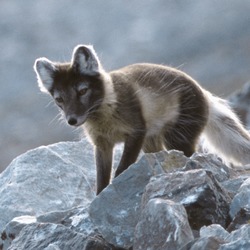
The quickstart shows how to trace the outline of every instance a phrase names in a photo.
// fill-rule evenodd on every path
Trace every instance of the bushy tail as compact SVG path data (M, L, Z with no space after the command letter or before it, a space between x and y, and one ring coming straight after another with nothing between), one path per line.
M207 92L206 94L208 98L209 104L209 116L207 125L205 129L204 133L206 140L209 144L209 148L212 147L212 152L213 152L222 157L225 162L229 162L233 163L237 165L242 164L250 164L250 135L246 129L244 128L239 119L229 106L226 101L214 96Z

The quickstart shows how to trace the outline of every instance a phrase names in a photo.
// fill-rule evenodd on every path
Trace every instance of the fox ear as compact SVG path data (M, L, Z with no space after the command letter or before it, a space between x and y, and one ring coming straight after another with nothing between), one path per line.
M79 45L74 49L71 62L72 66L76 72L85 75L90 75L94 76L95 75L99 75L101 67L99 60L93 46L87 45Z
M55 70L56 72L56 68L55 64L46 58L39 58L35 61L34 68L34 69L36 73L38 81L38 84L42 92L47 92L47 93L52 89L53 81L53 77Z

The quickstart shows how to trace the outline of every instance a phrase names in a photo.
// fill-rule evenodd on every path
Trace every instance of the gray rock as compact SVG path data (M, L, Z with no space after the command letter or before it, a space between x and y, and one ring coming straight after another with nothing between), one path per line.
M186 157L182 151L172 150L168 151L163 151L155 153L155 159L159 165L163 168L165 172L172 172L177 170L180 168L184 167L189 159L190 158Z
M245 180L249 178L250 176L241 176L231 179L229 179L225 181L224 181L220 184L222 185L224 189L226 189L232 198L238 193L239 189Z
M86 207L76 208L73 209L63 218L61 223L69 228L86 236L87 237L95 235L99 232L98 231L95 225L89 215L89 206Z
M1 250L5 250L10 246L12 242L19 234L23 227L29 224L37 222L36 217L32 216L21 216L15 218L8 223L5 228L1 234L0 244L0 248Z
M84 248L86 238L81 234L73 231L62 225L47 223L35 223L28 225L23 228L18 236L12 243L8 250L45 250L43 249L52 250L56 249L65 250L83 250Z
M27 241L23 234L21 230L28 224L52 224L50 225L57 224L62 225L66 227L72 231L72 233L80 233L81 237L81 245L84 245L84 250L90 249L101 250L122 250L122 248L118 248L109 243L99 236L97 231L91 219L88 214L88 208L79 207L66 211L58 211L47 213L37 217L27 216L18 217L9 222L6 227L2 234L2 241L0 238L0 249L5 250L9 247L14 239L17 238L17 242L12 244L17 247L20 243L20 249L23 249L23 241ZM57 237L56 233L45 228L46 229L40 230L35 233L37 238L43 238L45 233L48 234L48 242L41 246L41 242L38 242L28 247L34 247L31 249L43 249L42 247L46 247L44 249L57 249L62 250L61 246L66 247L64 242L64 238L58 238L56 243L54 242L53 237ZM68 249L75 249L75 245L80 243L72 241L74 242L68 242L67 245ZM30 230L33 230L33 226L32 229L24 229L26 233L28 233L32 239L33 236ZM63 228L59 230L62 230L64 234Z
M224 242L223 240L214 236L209 236L207 237L203 237L193 240L195 241L190 242L186 245L179 250L218 250L219 248Z
M89 206L84 206L86 207L79 206L81 207L75 207L71 209L62 211L55 211L43 214L37 217L37 222L42 223L48 223L61 224L75 231L80 233L86 237L93 236L91 235L96 235L97 231L95 226L92 221L89 215Z
M246 250L250 249L250 226L249 224L245 224L238 229L234 231L225 239L226 243L222 245L219 249L220 250Z
M190 225L189 227L186 211L182 205L169 200L157 199L151 199L146 205L143 211L139 222L136 227L135 232L135 237L134 242L133 249L140 250L159 250L178 249L184 245L188 242L194 239Z
M242 225L247 224L249 223L250 219L250 210L245 208L241 208L243 209L240 209L231 222L227 228L227 231L230 232L231 232L240 228Z
M230 176L230 172L231 170L224 164L222 162L218 157L212 154L208 154L194 153L190 158L183 169L184 171L195 169L203 169L212 173L216 179L216 180L220 182L228 180Z
M87 239L85 245L84 250L125 250L122 248L116 247L112 245L107 242L99 235L94 235L96 236L92 236Z
M213 224L208 226L203 226L200 230L200 237L216 237L225 240L230 236L229 232L226 231L221 225L217 224Z
M123 173L113 180L112 184L100 193L91 204L89 212L92 219L103 237L109 242L118 247L128 248L132 246L134 235L134 229L137 223L140 214L141 198L145 187L148 183L151 177L164 172L162 166L163 164L167 168L163 155L168 155L168 152L161 152L156 154L146 154L136 163L130 166L128 170L124 171ZM160 158L156 157L160 155Z
M218 249L221 250L249 250L250 248L250 239L238 239L240 240L236 240L236 241L225 244L224 244Z
M250 240L250 224L246 224L244 225L238 229L232 232L231 232L230 236L226 239L229 243L230 242L236 241L240 239Z
M23 215L31 215L37 216L47 212L58 210L60 211L70 209L75 206L86 205L90 203L95 198L95 168L92 149L89 143L82 141L80 142L71 142L54 144L46 147L44 146L31 150L15 159L10 165L0 176L0 232L1 232L6 224L15 217Z
M211 173L201 169L196 170L192 170L184 172L178 172L161 175L151 178L150 182L146 187L142 200L143 207L145 206L150 199L158 197L165 199L170 199L176 202L183 204L186 208L191 228L198 231L202 226L216 223L225 226L227 223L230 199L229 195L221 187Z
M249 178L245 181L244 181L237 193L234 197L231 203L230 208L230 214L231 218L234 218L239 211L243 208L243 209L245 208L249 210L250 210L250 178Z
M82 207L75 207L73 208L68 210L58 211L54 211L42 214L43 215L40 215L36 218L38 223L48 223L61 224L64 222L65 218L67 218L78 213L78 211L81 211L82 209Z

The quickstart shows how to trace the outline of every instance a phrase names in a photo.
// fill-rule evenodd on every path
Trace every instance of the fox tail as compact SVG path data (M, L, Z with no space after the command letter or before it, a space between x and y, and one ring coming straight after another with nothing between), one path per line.
M232 110L229 106L229 104L224 100L214 96L208 92L205 92L208 98L209 106L209 113L208 122L205 128L204 134L206 140L209 144L209 149L211 148L213 153L219 153L222 157L225 162L230 162L237 165L241 164L245 165L250 163L250 134L244 127L237 116Z

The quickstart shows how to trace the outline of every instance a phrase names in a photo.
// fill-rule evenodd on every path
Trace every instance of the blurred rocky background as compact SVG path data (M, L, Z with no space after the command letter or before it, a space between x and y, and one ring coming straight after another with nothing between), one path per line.
M191 75L210 91L224 97L238 89L250 79L250 1L222 0L218 1L204 0L181 1L177 0L152 0L140 1L132 0L128 1L120 0L78 0L70 1L62 0L58 1L54 0L0 0L0 115L1 119L0 128L0 169L3 170L13 158L29 149L45 144L66 140L75 140L79 139L78 132L73 130L59 120L58 112L47 96L39 92L32 67L36 58L43 56L56 61L70 61L72 50L76 44L93 44L99 55L104 66L108 71L134 62L152 62L178 67Z

